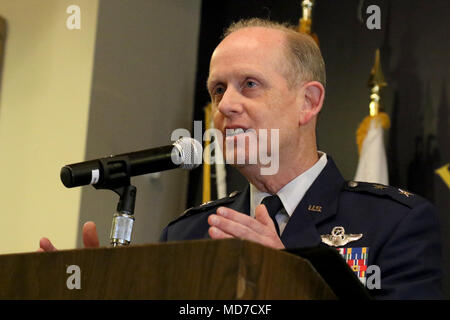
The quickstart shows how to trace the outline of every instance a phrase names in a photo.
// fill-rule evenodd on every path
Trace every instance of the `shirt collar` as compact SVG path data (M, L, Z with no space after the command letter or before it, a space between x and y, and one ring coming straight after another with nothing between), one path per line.
M319 159L313 166L292 180L277 192L278 195L286 211L290 217L298 205L309 188L327 164L327 157L325 152L318 151ZM254 185L250 184L250 215L254 217L256 208L262 201L266 197L271 195L268 193L259 191Z

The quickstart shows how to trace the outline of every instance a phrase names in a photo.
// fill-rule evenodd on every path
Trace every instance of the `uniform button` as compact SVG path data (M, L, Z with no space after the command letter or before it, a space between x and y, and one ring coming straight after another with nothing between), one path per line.
M234 191L230 193L229 196L231 198L232 198L238 194L240 192L238 191Z
M348 186L352 188L354 188L358 186L358 183L354 181L350 181L349 183L348 181Z

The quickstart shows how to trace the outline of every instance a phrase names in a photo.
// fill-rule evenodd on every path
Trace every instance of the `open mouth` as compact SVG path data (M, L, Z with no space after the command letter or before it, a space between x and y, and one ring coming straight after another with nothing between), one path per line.
M256 130L252 129L236 128L227 128L225 131L225 136L227 143L235 142L236 144L239 140L240 141L246 144L250 144L252 148L253 147L256 147L257 141Z
M226 133L225 131L227 137L235 136L241 134L245 133L245 129L241 128L236 128L232 129L226 129Z

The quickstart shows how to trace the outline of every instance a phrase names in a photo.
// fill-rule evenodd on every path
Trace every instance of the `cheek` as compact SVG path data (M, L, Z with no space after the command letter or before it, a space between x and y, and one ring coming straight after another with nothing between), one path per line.
M212 107L211 115L214 125L214 127L219 129L222 127L223 121L223 117L221 113L219 112L218 112L217 108Z
M299 124L300 117L302 113L299 107L298 108L298 104L294 98L290 99L288 99L283 102L283 105L280 111L279 110L280 116L280 122L284 123L283 124L282 127L287 129L290 130L297 128Z
M295 105L291 101L287 101L282 99L277 99L259 114L258 119L261 124L265 125L265 128L276 128L281 130L279 131L287 130L291 130L298 126L298 117L299 113L295 109Z
M222 128L224 127L224 119L223 115L219 112L214 112L214 108L211 115L214 127L216 131L217 138L221 148L223 148L223 146L225 139L225 132L222 132Z

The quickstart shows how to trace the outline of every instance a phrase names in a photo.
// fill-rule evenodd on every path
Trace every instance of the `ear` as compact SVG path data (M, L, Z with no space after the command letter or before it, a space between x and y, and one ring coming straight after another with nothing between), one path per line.
M321 83L316 81L306 83L303 87L302 93L303 101L303 105L299 121L299 125L305 125L311 121L311 119L315 118L320 111L322 107L324 99L325 91L324 87Z

